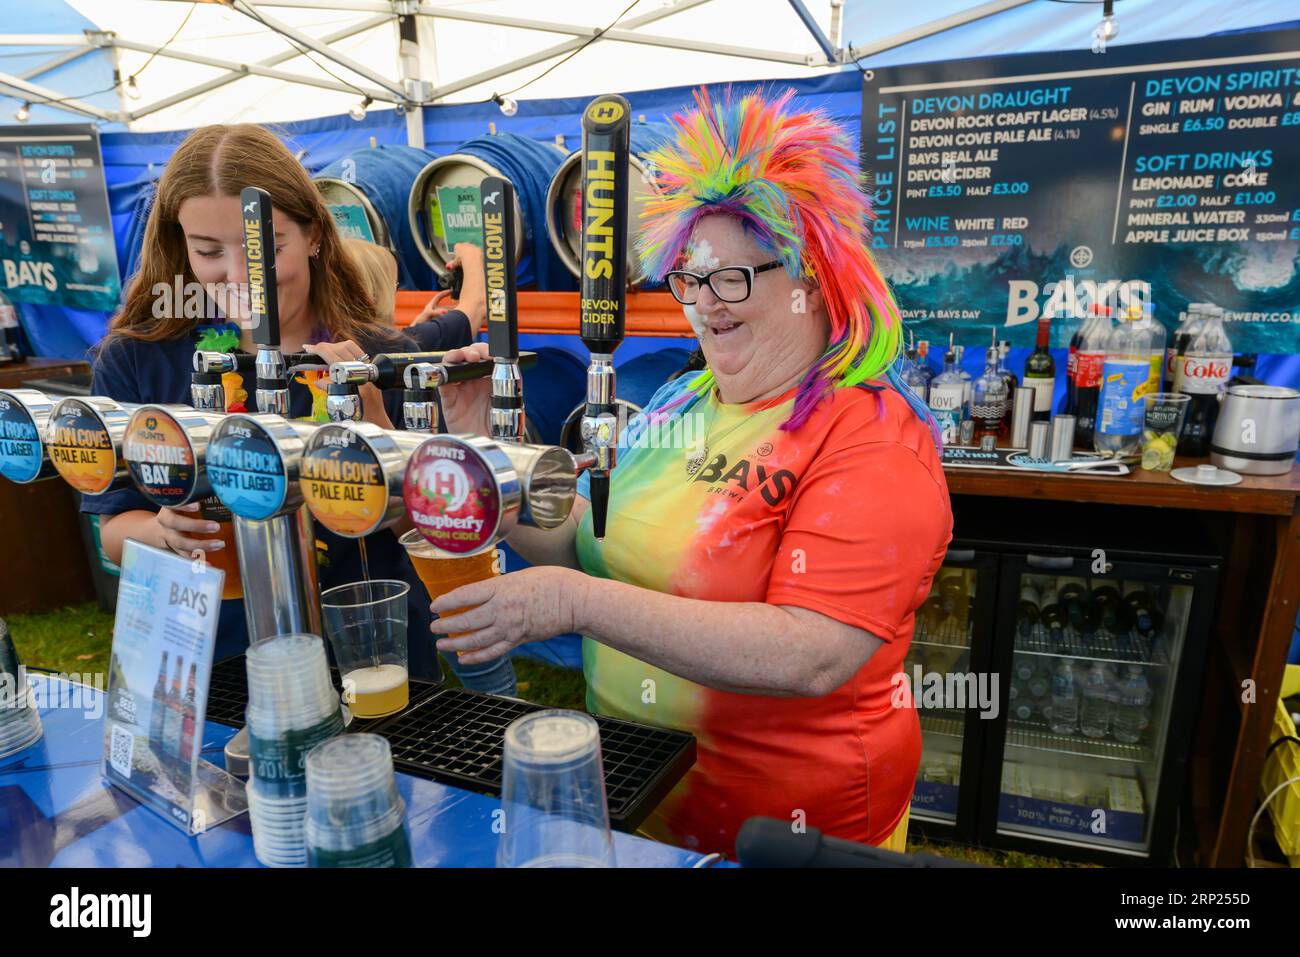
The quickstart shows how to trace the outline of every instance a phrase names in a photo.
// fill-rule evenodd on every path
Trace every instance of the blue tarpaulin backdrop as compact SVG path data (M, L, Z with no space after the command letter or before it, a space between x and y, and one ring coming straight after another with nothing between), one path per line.
M175 147L189 130L160 133L104 132L101 139L114 230L124 281L136 266L144 217L152 187ZM589 97L520 101L518 115L505 118L493 103L456 104L425 109L426 148L435 155L448 154L467 141L487 134L489 126L543 142L554 142L558 134L570 150L580 145L580 115ZM295 152L303 149L302 162L313 174L374 141L379 145L406 144L404 119L391 110L375 110L359 123L344 115L286 124L277 128ZM19 310L29 337L39 355L80 356L103 335L109 317L102 313L22 304ZM967 56L1007 51L1008 14L978 22L892 51L870 62L917 62L961 54ZM846 70L810 80L766 82L771 87L794 86L799 106L825 109L857 137L861 106L861 79L857 70ZM690 86L626 93L636 115L653 124L690 101ZM1300 356L1263 356L1257 374L1268 381L1300 387ZM966 364L976 374L982 366L982 350L969 349ZM1039 38L1023 49L1040 49L1045 41L1075 46L1068 38ZM1225 23L1218 14L1212 19L1202 18L1201 23ZM1126 28L1143 22L1136 16L1126 19ZM1198 32L1190 22L1179 34Z

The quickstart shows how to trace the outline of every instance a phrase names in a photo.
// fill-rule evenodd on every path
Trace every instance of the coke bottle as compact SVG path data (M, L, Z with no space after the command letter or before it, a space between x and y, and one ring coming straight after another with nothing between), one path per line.
M1177 449L1178 454L1199 457L1207 457L1218 414L1221 395L1230 376L1233 362L1232 346L1223 328L1222 309L1216 306L1207 306L1204 311L1204 319L1187 344L1186 352L1176 370L1177 376L1173 391L1189 394L1190 398Z
M1198 333L1203 320L1206 304L1197 302L1188 304L1187 310L1172 337L1167 353L1167 361L1164 378L1169 391L1174 391L1179 369L1191 338Z
M1074 389L1074 402L1070 411L1076 416L1076 444L1089 449L1093 446L1102 374L1105 361L1105 344L1112 327L1111 307L1101 304L1093 304L1091 313L1081 330L1076 362Z

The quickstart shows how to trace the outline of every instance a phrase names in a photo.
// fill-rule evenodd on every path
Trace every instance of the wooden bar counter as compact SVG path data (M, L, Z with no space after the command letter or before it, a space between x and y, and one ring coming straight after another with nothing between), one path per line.
M1249 824L1257 804L1256 793L1300 600L1300 466L1280 476L1244 476L1240 485L1205 488L1176 481L1168 474L1136 470L1126 477L1059 475L971 468L946 468L946 476L955 505L968 496L1002 500L979 503L1006 521L1008 530L1014 530L1016 503L1032 500L1217 513L1225 534L1224 564L1213 634L1206 664L1203 698L1190 759L1190 791L1202 866L1232 867L1243 866ZM1152 551L1160 550L1160 516L1134 519L1153 528ZM1207 460L1177 460L1175 467L1202 464Z
M95 591L81 533L77 497L73 489L57 476L22 486L0 478L0 610L0 617L18 613L44 612L95 599ZM85 361L61 359L30 358L22 363L0 366L0 389L24 388L32 380L56 378L73 374L89 375L90 367Z

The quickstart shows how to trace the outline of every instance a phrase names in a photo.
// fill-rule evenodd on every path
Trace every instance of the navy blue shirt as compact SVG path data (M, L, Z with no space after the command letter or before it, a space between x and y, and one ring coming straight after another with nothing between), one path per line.
M445 351L466 346L474 342L474 334L467 315L460 310L454 309L441 316L418 324L405 327L405 333L417 343L419 350L428 352Z
M92 393L131 403L162 403L190 405L192 357L201 328L187 336L162 342L147 342L126 338L112 338L102 342L93 363ZM373 579L399 579L411 585L408 601L408 650L411 676L436 681L441 675L430 629L430 599L392 530L385 529L366 538L370 573ZM364 579L357 540L339 537L317 523L315 527L319 585L322 590ZM227 600L222 602L215 661L241 653L249 644L242 600ZM82 496L82 512L111 515L130 510L159 510L133 487L99 496ZM413 341L392 331L378 328L375 335L358 343L367 354L414 351ZM291 380L289 387L289 417L311 417L312 397L308 386ZM402 426L402 391L396 389L384 391L385 409L396 427ZM245 386L247 411L257 412L255 389L251 381Z

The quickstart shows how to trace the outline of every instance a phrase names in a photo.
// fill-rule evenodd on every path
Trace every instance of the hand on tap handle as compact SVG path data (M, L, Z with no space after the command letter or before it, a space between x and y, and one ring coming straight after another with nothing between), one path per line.
M439 390L442 409L442 420L449 434L469 434L486 436L490 433L491 381L486 377L443 385ZM442 360L448 364L483 361L489 358L489 348L487 343L478 342L460 349L449 350Z
M350 339L337 343L324 343L304 344L302 347L305 352L318 357L325 365L346 361L363 361L365 354L359 345ZM359 390L363 406L363 421L371 422L382 428L390 430L395 428L385 408L381 391L371 384L362 384Z

